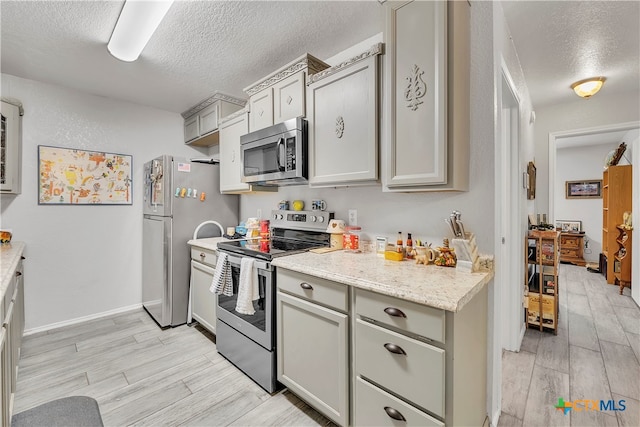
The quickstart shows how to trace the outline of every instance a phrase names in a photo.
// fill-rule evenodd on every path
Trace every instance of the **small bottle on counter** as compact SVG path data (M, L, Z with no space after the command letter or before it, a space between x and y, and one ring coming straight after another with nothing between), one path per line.
M408 238L407 236L405 251L407 260L408 259L414 259L413 248L413 243L411 233L408 233Z
M403 254L403 259L405 255L404 248L404 244L402 236L402 232L398 232L398 235L396 243L396 251Z

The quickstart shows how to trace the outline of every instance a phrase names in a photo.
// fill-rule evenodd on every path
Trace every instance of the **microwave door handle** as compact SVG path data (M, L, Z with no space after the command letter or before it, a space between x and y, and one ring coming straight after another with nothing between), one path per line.
M277 143L276 146L276 158L277 166L279 171L284 171L287 169L281 165L280 156L280 150L284 143L284 138L279 138Z

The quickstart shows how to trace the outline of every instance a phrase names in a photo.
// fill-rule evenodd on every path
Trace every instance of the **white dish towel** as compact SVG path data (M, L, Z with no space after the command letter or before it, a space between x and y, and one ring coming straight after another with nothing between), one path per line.
M256 260L248 257L243 257L241 260L240 272L236 310L239 314L251 315L255 314L255 310L253 306L253 301L259 299L258 278L257 270L254 265Z
M213 279L209 291L218 295L222 294L228 296L233 296L232 270L228 260L228 254L220 252L218 256L217 262Z

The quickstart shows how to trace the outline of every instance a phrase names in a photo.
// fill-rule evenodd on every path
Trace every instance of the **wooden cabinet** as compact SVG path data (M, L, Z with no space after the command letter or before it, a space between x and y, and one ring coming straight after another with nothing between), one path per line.
M378 180L378 55L382 53L382 44L377 44L368 51L345 62L309 77L308 93L309 149L309 186L333 186L367 184Z
M219 138L218 131L220 119L244 107L246 101L217 92L214 95L181 114L186 121L184 121L184 140L186 144L199 147L208 147L219 143Z
M207 249L196 247L192 247L191 252L190 300L192 313L192 317L208 330L215 334L216 332L216 314L217 296L209 290L213 280L217 258L217 254L213 251Z
M619 292L622 296L624 286L631 287L632 255L632 230L619 225L617 227L617 237L616 239L617 249L614 255L614 270L615 283L619 285L620 289Z
M278 380L296 394L323 414L339 425L345 426L349 424L349 316L345 311L348 298L348 288L344 285L286 270L278 269L277 316Z
M528 327L533 327L542 331L546 329L552 330L557 336L559 297L558 267L560 248L560 232L554 231L543 231L535 230L530 232L526 239L525 256L525 282L527 298L525 305L527 310L526 317Z
M632 165L622 165L620 166L609 166L603 173L603 185L602 190L603 200L602 253L606 259L606 279L608 284L614 284L615 280L614 269L615 264L613 254L617 251L618 247L616 240L618 236L617 226L622 224L624 212L631 211L632 207Z
M248 87L243 90L249 97L250 116L249 123L249 131L251 132L300 116L306 116L306 88L307 76L316 73L330 66L311 55L305 54L271 74Z
M5 194L21 194L21 167L22 145L22 116L24 113L22 105L19 101L11 99L3 98L1 105L1 113L0 117L1 121L0 150L0 193Z
M401 2L387 2L387 11L384 96L386 109L384 128L386 129L383 147L383 190L408 192L419 191L468 191L469 164L470 58L470 5L466 2L442 2L407 1Z
M566 233L561 233L560 238L560 261L571 263L575 265L582 266L586 265L583 255L584 247L584 234Z

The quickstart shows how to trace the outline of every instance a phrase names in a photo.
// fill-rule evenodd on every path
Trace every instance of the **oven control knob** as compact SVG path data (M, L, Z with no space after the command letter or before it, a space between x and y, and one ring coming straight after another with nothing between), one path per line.
M316 216L312 215L310 217L311 222L316 222Z
M277 220L278 218L278 214L274 214L273 217L274 220Z
M325 219L323 216L319 216L318 219L318 220L320 223L324 222L324 218Z
M277 216L279 217L276 219L282 220L284 218L283 214L278 214Z

